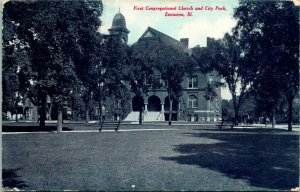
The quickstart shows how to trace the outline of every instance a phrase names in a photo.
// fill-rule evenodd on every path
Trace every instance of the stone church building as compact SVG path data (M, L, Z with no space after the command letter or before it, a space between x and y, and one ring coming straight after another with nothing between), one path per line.
M181 98L178 100L173 102L172 120L177 121L189 121L214 122L221 118L221 88L216 89L217 96L213 99L209 100L204 97L204 89L210 81L220 81L219 76L215 72L204 74L199 71L195 71L192 75L185 75L182 84L183 89ZM143 117L143 121L166 121L169 117L169 103L166 89L160 88L161 89L150 90L140 98L139 98L133 94L131 96L131 109L129 113L125 118L124 121L138 121L139 115L139 102L142 100L144 106ZM179 41L149 26L136 43L143 41L144 39L151 40L158 40L168 46L171 46L175 48L191 55L193 50L189 46L189 38L181 38ZM117 38L122 42L127 44L129 31L126 26L126 21L124 16L119 12L113 18L112 26L109 30L109 35L105 36ZM211 38L207 38L209 42ZM159 73L155 75L159 77Z

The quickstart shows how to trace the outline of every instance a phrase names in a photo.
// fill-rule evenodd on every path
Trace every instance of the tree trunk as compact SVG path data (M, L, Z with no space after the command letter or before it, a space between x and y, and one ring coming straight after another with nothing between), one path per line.
M292 102L293 104L293 99L289 99L288 102L288 131L292 131L293 116L293 109Z
M52 120L51 116L52 112L52 103L51 101L48 112L49 116L48 120Z
M86 115L85 122L87 125L89 122L89 108L87 100L85 103L85 111Z
M102 106L102 102L100 100L99 103L99 122L100 124L103 120Z
M237 103L236 97L237 96L233 95L233 100L234 114L234 120L233 121L234 125L238 125L239 117L239 107Z
M267 127L267 117L265 115L264 118L265 127Z
M71 112L71 117L72 119L70 120L74 121L76 119L75 114L75 103L74 99L72 99Z
M275 115L275 109L273 109L272 114L272 128L275 128L276 122L276 118L275 117L276 113Z
M63 107L59 106L58 111L57 126L57 130L58 134L60 132L62 132L62 125L63 121L62 108Z
M235 109L235 114L234 121L234 125L236 125L237 127L239 120L239 114L238 109Z
M16 117L15 115L15 121L18 122L18 107L19 97L19 93L17 93L17 98L15 104L15 113Z
M140 108L139 115L139 123L141 126L142 122L142 114L143 110L141 109Z
M172 123L172 112L173 98L172 100L170 95L169 97L169 107L170 105L169 110L169 123L167 124L171 125Z
M39 114L39 122L40 122L39 126L41 127L45 127L46 115L46 96L42 96L41 100L41 104Z
M27 120L27 118L25 108L25 104L23 104L22 111L22 120ZM23 103L25 103L24 101Z
M211 122L211 104L210 99L206 100L208 101L208 121Z
M16 114L15 118L15 122L18 122L18 114L16 112L15 116Z

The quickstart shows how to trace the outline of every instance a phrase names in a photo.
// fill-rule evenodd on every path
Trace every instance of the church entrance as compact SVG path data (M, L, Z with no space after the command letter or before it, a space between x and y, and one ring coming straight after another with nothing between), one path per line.
M154 95L150 97L149 96L148 103L148 111L161 111L161 102L159 98L160 97L158 97Z
M132 100L132 111L138 111L142 110L142 109L144 106L144 101L142 97L140 96L135 96Z

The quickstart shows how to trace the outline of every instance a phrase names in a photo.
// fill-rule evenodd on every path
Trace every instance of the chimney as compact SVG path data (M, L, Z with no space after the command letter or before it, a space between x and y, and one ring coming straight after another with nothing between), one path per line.
M207 47L210 47L211 45L215 40L214 38L207 37Z
M188 48L189 38L180 38L180 43L185 47L183 48Z

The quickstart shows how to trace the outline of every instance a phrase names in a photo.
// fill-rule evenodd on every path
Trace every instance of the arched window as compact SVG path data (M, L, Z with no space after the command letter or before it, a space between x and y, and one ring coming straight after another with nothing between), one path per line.
M127 43L127 41L125 37L122 38L122 43Z
M197 88L198 87L198 83L197 76L191 76L193 77L188 77L188 88Z
M197 108L198 106L197 97L194 95L190 95L188 99L188 106L191 108Z

